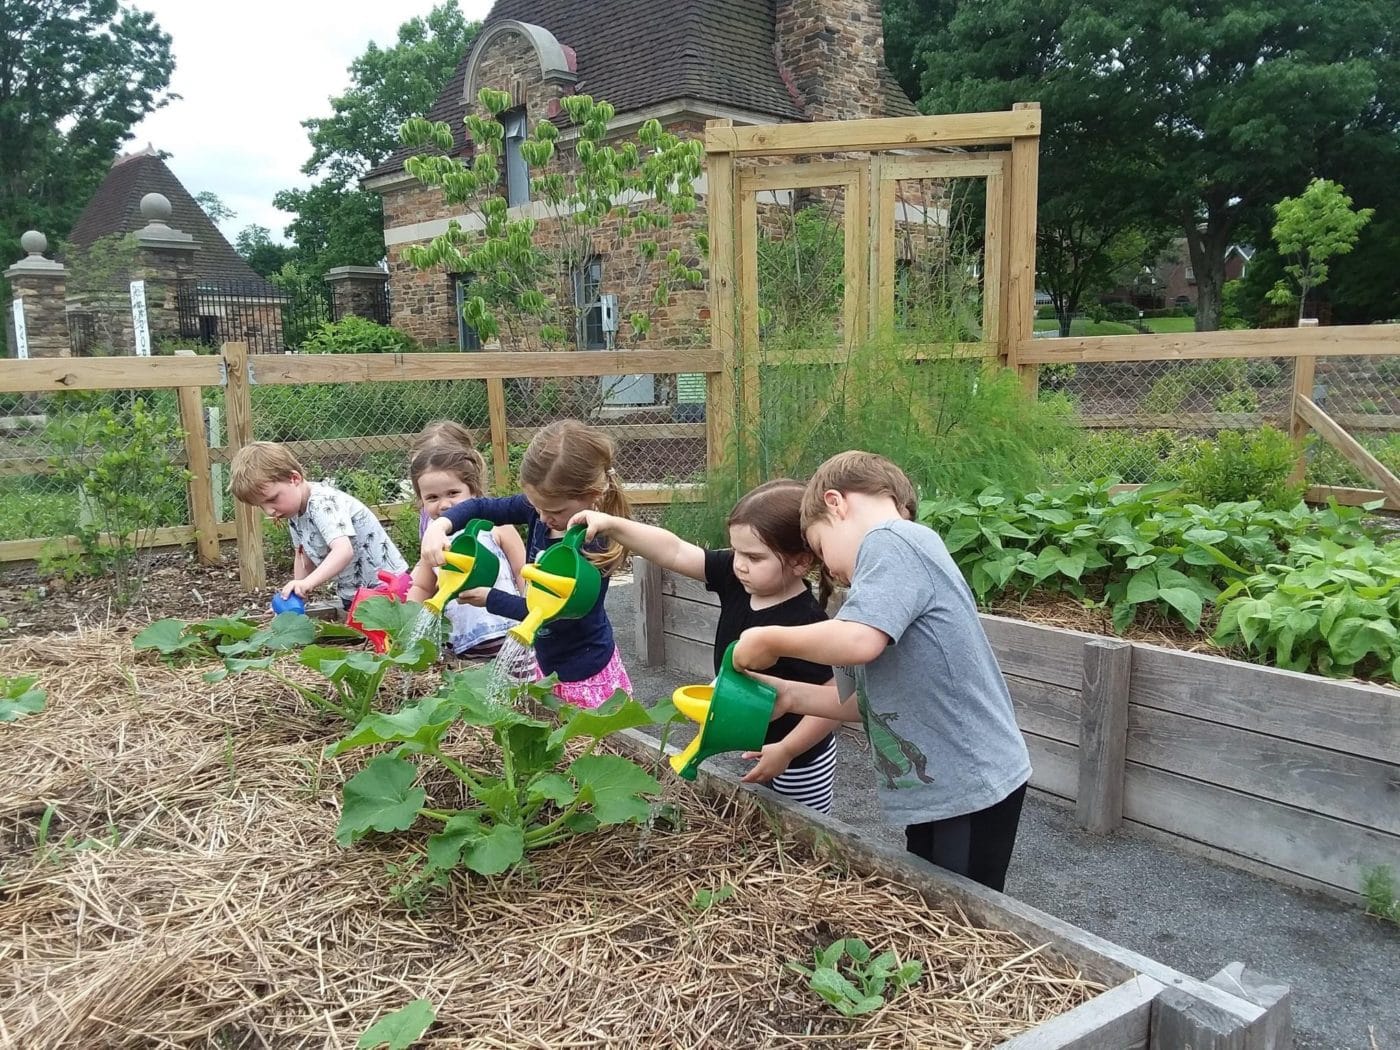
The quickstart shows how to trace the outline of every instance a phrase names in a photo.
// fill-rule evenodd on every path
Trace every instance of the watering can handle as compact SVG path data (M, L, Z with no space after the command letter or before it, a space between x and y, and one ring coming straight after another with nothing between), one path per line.
M584 523L569 528L558 542L563 545L570 547L580 552L586 539L588 526Z
M479 518L470 520L463 531L467 534L474 536L482 532L494 528L494 523L488 520Z

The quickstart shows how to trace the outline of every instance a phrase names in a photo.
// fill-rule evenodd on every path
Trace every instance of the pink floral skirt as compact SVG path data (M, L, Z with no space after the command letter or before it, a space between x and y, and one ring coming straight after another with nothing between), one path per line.
M631 694L632 685L616 646L610 659L602 669L590 678L575 682L559 681L553 688L554 695L563 701L578 707L591 708L599 707L619 689ZM534 680L539 681L545 677L536 663Z

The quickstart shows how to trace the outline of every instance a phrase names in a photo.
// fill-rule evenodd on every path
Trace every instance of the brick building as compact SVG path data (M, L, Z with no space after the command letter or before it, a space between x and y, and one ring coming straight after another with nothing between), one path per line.
M731 118L737 125L911 115L916 111L885 67L880 0L497 0L481 31L428 116L453 128L455 155L466 156L471 150L463 122L482 86L509 92L513 106L504 116L506 161L502 187L516 215L545 218L545 212L529 200L529 171L512 160L512 146L543 116L559 125L565 149L569 137L559 100L576 92L612 103L618 111L612 127L621 139L652 117L677 136L699 138L708 119ZM470 230L475 220L446 205L438 189L422 187L403 169L411 150L400 150L365 177L364 186L381 194L394 323L427 345L476 346L457 309L470 276L420 271L403 261L403 249L441 234L453 218ZM677 293L654 318L649 346L680 345L705 330L705 295L699 291ZM590 311L617 278L610 269L607 246L601 244L573 283L582 298L574 304L584 315L576 340L581 350L600 346L600 334ZM695 233L707 229L703 175L699 210L665 236L662 248L694 242Z

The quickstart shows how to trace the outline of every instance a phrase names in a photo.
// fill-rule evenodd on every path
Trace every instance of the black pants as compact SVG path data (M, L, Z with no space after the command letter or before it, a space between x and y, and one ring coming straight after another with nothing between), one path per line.
M1007 871L1013 850L1026 789L1024 783L1001 801L983 810L954 817L906 826L906 839L908 851L938 866L967 877L997 891L1003 890Z

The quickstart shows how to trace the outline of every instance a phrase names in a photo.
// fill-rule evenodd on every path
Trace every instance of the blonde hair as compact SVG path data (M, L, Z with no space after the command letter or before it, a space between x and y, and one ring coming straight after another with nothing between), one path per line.
M305 479L304 467L284 445L265 441L256 441L243 446L232 458L230 472L230 487L236 499L247 504L259 503L266 486L275 482L288 481L295 475Z
M544 495L572 500L591 500L601 511L618 517L631 518L631 507L613 466L614 444L607 436L577 420L567 419L554 422L542 428L531 441L522 460L520 478L522 485L529 485ZM626 557L626 549L614 540L609 540L604 550L588 553L589 559L605 574L619 567Z
M415 496L422 499L419 483L420 476L433 471L447 472L460 479L474 498L486 495L486 461L480 452L472 446L443 443L430 445L417 452L411 459L409 473Z
M813 524L826 518L830 512L824 500L824 492L835 490L843 494L856 493L875 497L888 496L900 509L904 517L913 521L917 516L917 496L913 484L904 472L886 457L863 451L848 451L833 456L820 465L808 482L802 498L800 524L804 533Z

